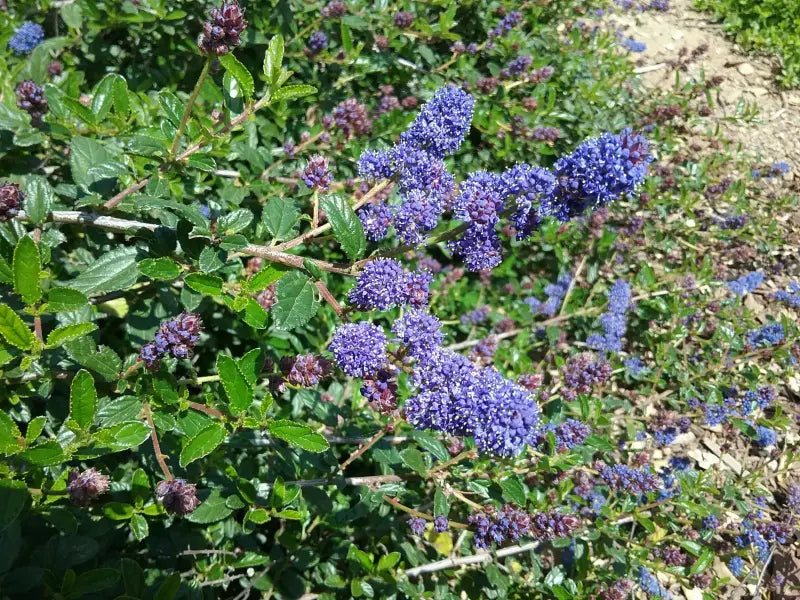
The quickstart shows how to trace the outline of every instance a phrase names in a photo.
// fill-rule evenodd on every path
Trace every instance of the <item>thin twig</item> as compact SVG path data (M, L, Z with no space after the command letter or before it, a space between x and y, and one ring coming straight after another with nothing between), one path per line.
M183 114L175 135L170 151L169 155L174 157L180 144L181 137L191 115L191 112L205 80L208 74L213 61L212 57L206 57L205 62L194 88L188 100Z
M456 558L449 558L406 570L405 575L409 577L415 577L422 574L465 565L486 563L491 562L495 557L502 558L509 556L536 549L540 544L540 542L531 542L521 545L515 545L499 550L494 554L487 552Z
M347 320L344 310L336 299L331 293L323 281L318 280L314 283L322 297L334 310L339 318L343 320Z
M170 481L173 480L173 476L165 460L166 455L162 454L156 428L152 416L149 403L145 403L143 406L143 411L149 427L150 427L151 431L150 435L155 453L156 459L166 480Z
M385 435L387 431L387 427L384 427L363 444L347 458L344 462L339 465L338 470L339 472L343 472L348 466L362 455ZM396 425L397 421L393 424Z
M224 414L218 410L203 404L195 402L189 402L189 406L193 409L204 413L217 418L224 418Z

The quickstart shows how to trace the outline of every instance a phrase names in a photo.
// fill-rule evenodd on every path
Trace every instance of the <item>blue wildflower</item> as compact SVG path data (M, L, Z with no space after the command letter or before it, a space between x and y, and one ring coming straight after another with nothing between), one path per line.
M740 578L744 570L745 564L742 558L738 556L735 556L730 559L728 563L728 567L731 572L735 577Z
M376 373L387 364L386 346L387 340L382 328L364 321L356 323L347 323L337 327L328 349L333 353L335 361L344 372L354 377L362 377Z
M746 336L747 343L751 346L758 347L765 347L775 345L781 343L785 337L784 327L779 323L771 323L758 329L748 332Z
M17 55L29 54L32 50L44 41L45 36L43 28L38 23L28 22L24 22L9 39L8 46Z
M591 348L608 352L618 352L622 350L622 341L626 328L626 314L630 305L631 293L630 286L623 280L618 280L613 284L608 293L608 305L607 312L600 317L600 322L604 330L604 334L592 334L587 339L587 345Z
M422 361L429 359L437 348L441 346L444 336L441 330L441 322L437 317L422 310L410 309L392 325L392 332L397 336L396 341L407 347L409 355Z
M740 296L742 296L753 291L761 285L764 279L763 273L757 271L753 271L735 280L729 281L727 284L730 291Z
M756 442L760 447L767 447L775 445L777 442L777 435L775 431L767 427L761 426L756 426L756 433L757 437Z
M649 598L661 598L667 600L672 598L668 591L664 588L653 574L642 565L639 569L637 576L637 580L642 590Z
M437 90L432 99L425 104L416 118L405 132L401 136L401 142L406 143L426 151L435 158L441 158L456 151L463 141L469 129L473 114L473 100L471 96L457 87L450 85Z
M358 211L358 217L362 224L366 238L371 241L380 241L386 236L395 216L395 208L382 202L372 204L367 204Z
M399 261L392 259L376 259L366 263L362 271L356 278L355 286L349 291L349 302L361 310L387 310L395 306L405 304L407 300L407 294L405 284L405 272Z
M310 54L312 55L316 55L327 47L328 43L327 35L322 30L318 30L313 32L309 38L307 47Z

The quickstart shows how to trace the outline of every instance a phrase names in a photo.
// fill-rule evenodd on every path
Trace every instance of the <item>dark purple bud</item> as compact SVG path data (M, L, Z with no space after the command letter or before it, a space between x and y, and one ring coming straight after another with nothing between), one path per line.
M156 490L156 498L164 507L168 513L183 516L192 512L196 509L200 502L196 495L196 486L193 484L188 484L182 479L174 479L169 481L165 480L158 483Z
M48 112L48 103L44 96L44 92L43 88L37 85L31 80L24 80L18 84L16 88L17 102L18 107L27 112L31 117L31 124L36 127L40 125L42 116Z
M109 481L108 477L100 473L93 468L89 468L81 472L75 470L71 472L68 477L67 489L69 493L70 502L77 506L87 506L93 499L107 491L109 487Z
M426 523L425 519L415 517L409 520L409 526L413 534L417 535L421 535L425 531Z
M15 217L18 213L24 199L24 195L17 184L6 181L0 186L0 222L6 222Z
M434 520L434 531L439 532L444 532L448 530L449 526L449 522L447 518L443 515L437 515Z
M330 373L332 369L332 362L324 358L308 354L298 356L293 358L289 357L282 359L281 364L281 369L287 377L288 382L294 385L305 387L311 387L319 383L319 381Z

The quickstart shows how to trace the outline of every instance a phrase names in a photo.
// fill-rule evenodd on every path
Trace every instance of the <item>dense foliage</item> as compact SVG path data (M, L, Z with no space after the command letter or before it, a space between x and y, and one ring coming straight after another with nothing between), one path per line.
M695 0L695 6L700 9L711 11L723 24L725 28L737 42L748 48L777 54L781 62L781 71L777 78L782 85L788 87L797 87L800 83L800 3L784 0Z
M398 2L379 0L207 4L188 0L8 2L0 43L0 292L0 596L11 598L507 598L728 597L745 584L752 593L797 588L787 565L800 505L796 460L800 297L796 190L784 185L788 164L758 164L724 144L705 120L716 81L690 81L663 95L639 95L626 40L590 21L596 7L577 2Z

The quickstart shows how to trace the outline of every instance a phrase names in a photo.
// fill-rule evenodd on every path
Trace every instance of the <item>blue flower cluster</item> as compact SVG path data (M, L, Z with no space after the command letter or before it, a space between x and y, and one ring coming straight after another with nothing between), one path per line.
M641 566L637 574L637 580L643 592L650 598L660 598L666 600L668 600L672 598L671 594L666 590L652 573L646 568L646 567Z
M592 334L587 339L587 345L592 349L610 352L620 352L622 348L622 340L626 327L626 314L630 306L631 292L629 284L623 280L618 280L613 284L608 293L608 311L600 317L600 322L604 329L604 334Z
M327 158L320 155L315 155L310 157L306 166L301 176L304 182L308 188L320 191L328 191L332 181L332 177L330 172Z
M585 423L576 419L569 418L562 423L555 426L550 425L543 427L543 433L549 430L553 431L556 443L556 451L562 451L569 450L584 443L586 439L591 433L591 428Z
M788 291L782 290L779 291L774 294L774 298L779 301L785 303L794 308L800 308L800 283L793 281L788 285Z
M746 340L748 345L755 347L767 347L781 343L785 337L785 333L782 324L774 322L762 327L751 331L746 334Z
M8 41L8 47L17 55L29 54L32 50L44 41L45 36L43 28L38 23L29 22L25 22L18 28Z
M479 549L486 549L491 547L493 543L499 545L507 541L515 542L530 532L531 524L531 518L529 514L510 505L506 504L494 514L476 513L469 515L467 522L474 534L474 546Z
M322 30L315 30L308 39L308 45L307 47L309 54L314 55L318 54L327 47L328 43L327 35Z
M347 323L338 327L334 333L329 349L333 354L335 361L344 372L353 377L362 377L376 373L387 364L388 360L386 352L387 339L383 329L368 322L362 321L357 323Z
M765 426L756 426L756 443L761 447L767 447L775 445L777 442L777 435L775 431Z
M432 99L423 106L418 116L401 136L399 143L391 149L382 151L365 150L358 162L359 175L369 181L397 177L402 204L396 209L390 209L383 203L377 208L365 208L358 213L369 239L377 242L387 234L386 218L394 226L400 240L404 245L417 246L423 243L426 234L435 228L455 185L453 178L448 172L442 159L459 148L470 127L473 111L473 97L454 86L448 86L438 89Z
M735 556L730 559L728 563L728 567L731 572L735 577L740 578L744 570L745 564L743 559L739 556Z
M499 24L489 31L488 36L489 39L506 36L510 31L522 21L522 13L518 11L511 11L501 20Z
M552 318L560 308L563 300L566 294L572 279L571 274L566 273L559 276L555 283L549 284L543 289L548 298L543 302L534 297L529 297L523 301L529 306L533 315L542 314Z
M409 355L419 360L424 360L438 349L444 341L444 336L441 330L441 323L438 318L422 310L410 309L392 325L392 332L397 336L395 341L406 347Z
M161 359L166 355L178 358L186 358L191 357L195 344L199 341L202 321L198 314L184 312L179 315L160 324L159 328L155 335L153 342L146 344L141 348L139 358L144 362L147 369L155 371L159 368Z
M465 325L476 325L488 320L490 313L490 307L485 305L476 308L466 313L461 316L461 323Z
M638 53L644 52L646 49L646 42L641 42L636 40L631 37L627 37L622 39L622 45L631 52Z
M635 495L640 495L656 491L660 486L659 477L653 473L646 467L631 467L621 464L617 464L612 466L604 465L599 469L599 475L608 486L615 490L622 490Z
M735 280L729 281L727 284L730 291L739 296L743 296L748 293L752 292L761 285L764 279L764 274L758 271L753 271Z
M429 296L429 286L433 278L431 274L425 271L407 272L397 260L391 259L377 259L367 262L361 273L357 276L355 286L350 290L349 301L360 310L388 310L393 307L408 304L417 308L423 307L427 304Z

